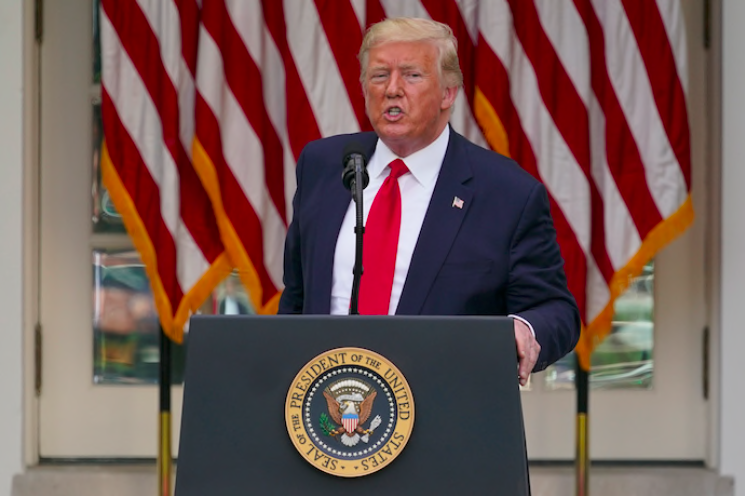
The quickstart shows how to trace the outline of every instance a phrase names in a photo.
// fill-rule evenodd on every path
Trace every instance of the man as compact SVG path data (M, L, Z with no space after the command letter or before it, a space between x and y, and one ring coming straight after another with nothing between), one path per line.
M370 183L364 192L366 227L360 295L360 313L451 315L513 315L521 385L525 385L531 371L540 371L570 351L578 340L580 324L576 303L568 291L545 188L511 160L472 144L449 127L448 120L462 81L455 40L449 26L428 20L401 18L384 20L369 29L360 48L361 78L367 113L375 132L330 137L308 144L299 158L293 220L289 228L285 248L285 289L279 305L279 313L348 313L353 276L355 207L340 179L342 152L350 142L358 142L368 152ZM392 244L393 256L385 255Z
M233 276L229 276L225 281L225 293L223 298L220 302L218 308L218 313L224 315L244 315L250 313L248 308L244 302L242 302L238 295L235 281L233 280Z

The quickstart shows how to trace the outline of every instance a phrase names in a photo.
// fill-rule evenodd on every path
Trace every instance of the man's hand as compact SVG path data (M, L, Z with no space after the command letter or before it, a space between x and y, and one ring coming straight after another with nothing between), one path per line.
M525 323L517 319L514 319L514 326L517 349L518 357L518 372L519 382L522 387L526 385L530 374L537 361L541 348L530 329Z

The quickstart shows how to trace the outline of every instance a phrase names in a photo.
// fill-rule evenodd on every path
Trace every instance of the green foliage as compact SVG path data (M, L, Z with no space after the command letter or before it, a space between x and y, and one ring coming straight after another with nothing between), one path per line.
M321 413L319 420L319 425L322 431L325 435L329 436L331 432L335 430L336 426L331 422L329 418L325 413Z

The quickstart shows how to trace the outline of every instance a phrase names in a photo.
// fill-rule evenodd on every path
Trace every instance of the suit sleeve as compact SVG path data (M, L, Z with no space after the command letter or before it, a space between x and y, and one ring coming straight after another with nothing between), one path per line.
M557 243L546 190L542 184L536 184L529 195L520 217L510 248L510 270L507 299L509 313L518 315L530 322L533 327L541 349L534 371L542 370L571 351L578 341L581 326L579 313L575 300L567 288L566 278L563 267L564 263Z
M285 242L284 259L284 271L283 280L285 287L280 299L278 310L278 314L302 314L304 299L303 272L301 253L301 240L299 228L299 221L302 214L301 207L302 174L304 161L305 150L300 155L296 169L296 181L297 186L293 200L293 218L289 226Z

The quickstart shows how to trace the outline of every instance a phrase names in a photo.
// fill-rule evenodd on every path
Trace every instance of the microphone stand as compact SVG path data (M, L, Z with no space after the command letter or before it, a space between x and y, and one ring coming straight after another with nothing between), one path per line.
M349 315L359 315L358 306L360 279L363 272L363 239L364 231L363 218L364 214L363 203L363 189L368 184L363 175L367 175L363 162L360 156L354 157L354 178L351 183L352 196L355 203L356 213L355 238L355 259L353 271L353 279Z

